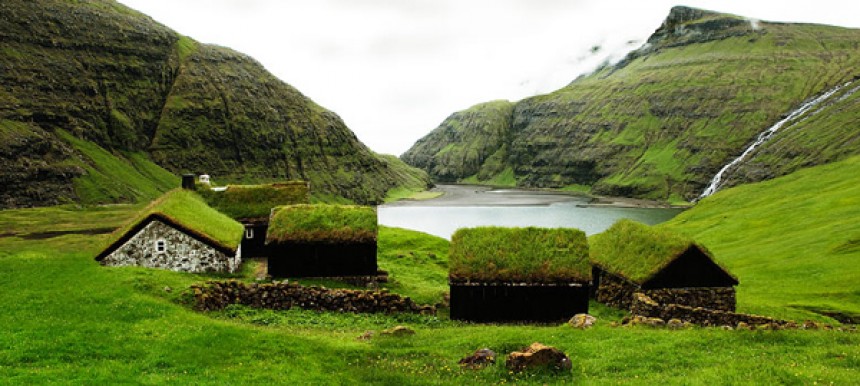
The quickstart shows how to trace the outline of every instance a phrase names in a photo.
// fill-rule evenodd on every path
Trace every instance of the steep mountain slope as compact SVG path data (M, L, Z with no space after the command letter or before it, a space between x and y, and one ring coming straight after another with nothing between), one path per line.
M720 167L738 155L764 130L809 98L860 76L860 30L816 25L757 22L740 17L677 6L647 43L616 65L604 67L555 92L516 102L510 118L511 125L495 140L507 156L495 170L511 170L517 185L543 187L590 186L594 193L662 199L695 199ZM833 98L821 114L794 125L795 134L778 135L754 154L728 185L786 174L800 167L824 163L860 153L857 125L857 96L846 96L851 87ZM457 113L402 157L407 162L425 169L436 178L463 180L473 176L472 169L453 165L462 155L425 152L437 148L462 149L457 140L438 135ZM460 170L462 174L439 176L434 170ZM836 138L846 139L824 148L818 144ZM443 143L431 146L425 143L432 138L442 138ZM472 122L469 127L482 128L481 122Z
M836 317L846 322L850 317L856 324L860 317L860 270L856 267L860 254L860 157L855 156L842 161L805 169L773 180L727 189L701 201L693 208L662 225L689 235L705 245L739 277L738 302L747 311L765 314L782 314L787 306L797 311L785 317L807 318L810 311Z
M506 158L506 146L509 141L508 134L512 121L513 103L502 100L477 105L467 110L452 114L435 130L420 140L400 158L407 163L426 170L439 181L455 181L466 176L477 175L480 179L485 180L503 171L503 162Z
M316 192L366 203L380 202L388 189L401 185L427 185L422 173L380 158L361 143L336 114L321 107L290 86L275 78L253 59L225 48L200 44L157 23L150 18L110 0L96 0L87 2L10 0L0 4L0 117L0 208L53 204L66 201L105 202L143 200L177 182L171 173L191 172L212 174L220 182L248 182L278 179L308 179ZM114 172L118 167L134 170L134 181L126 181Z

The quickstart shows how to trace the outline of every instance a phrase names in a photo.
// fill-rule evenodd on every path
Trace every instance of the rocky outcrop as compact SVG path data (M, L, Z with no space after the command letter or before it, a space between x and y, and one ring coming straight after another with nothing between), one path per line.
M235 281L211 281L201 285L192 285L191 290L195 309L202 311L221 310L232 304L239 304L257 308L285 310L295 307L312 310L363 313L412 313L435 314L435 307L427 305L418 305L409 298L387 292L387 290L371 291L340 289L332 289L314 286L303 286L297 283L283 282L261 283L246 283Z
M504 172L506 182L522 186L558 188L573 185L586 185L596 194L660 199L681 198L691 200L698 197L716 172L746 148L760 133L810 97L860 75L854 69L860 67L860 30L824 26L759 22L742 17L676 6L648 42L617 64L605 66L553 93L528 98L515 103L507 132L510 137L494 148L482 148L482 154L493 154L480 165L459 166L441 150L468 148L460 138L476 138L476 133L458 132L459 137L443 137L438 129L419 141L402 159L429 172L440 164L444 165L444 180L488 181L479 172L484 168ZM828 108L828 113L802 123L794 133L786 132L782 142L776 138L760 149L761 157L752 157L747 163L754 166L728 185L782 176L800 168L838 160L860 152L860 141L854 125L859 107L857 94ZM476 131L485 126L473 121L469 127Z
M0 137L18 140L0 143L0 183L0 208L45 205L81 200L84 193L91 202L147 200L166 188L155 174L209 173L221 183L297 179L310 181L316 194L344 197L360 203L380 203L388 189L399 185L425 186L430 182L424 174L395 160L379 157L362 144L336 114L321 107L294 88L274 77L252 58L225 48L197 43L112 0L98 0L85 2L12 0L0 2L0 42L3 48L0 57ZM129 165L136 178L109 172ZM141 185L130 188L103 186L112 184ZM139 161L153 160L163 169Z

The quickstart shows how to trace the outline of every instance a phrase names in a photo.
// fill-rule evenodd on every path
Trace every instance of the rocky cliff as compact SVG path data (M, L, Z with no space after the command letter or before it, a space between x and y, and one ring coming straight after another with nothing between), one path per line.
M96 0L85 2L8 0L0 4L0 144L0 208L54 204L64 202L125 202L149 198L178 183L175 174L188 172L212 174L219 182L256 182L280 179L303 179L311 181L315 193L365 203L380 202L387 190L400 185L423 186L429 182L424 173L375 154L361 143L336 114L321 107L295 89L274 77L252 58L226 48L200 44L157 23L150 18L110 0Z
M763 22L725 14L677 6L646 43L615 65L605 66L553 93L533 97L514 103L509 127L491 130L500 134L485 142L500 144L493 149L482 149L482 154L503 154L477 165L461 166L459 160L469 158L456 152L472 148L456 138L470 138L471 134L461 133L456 137L443 135L462 114L454 114L401 157L440 178L439 170L449 171L446 180L499 181L497 177L476 174L489 160L493 168L509 175L501 180L523 186L564 188L574 186L602 194L677 200L696 198L720 167L741 153L759 134L810 97L860 76L860 31L830 26ZM759 180L789 173L801 167L823 163L860 153L857 96L844 93L827 105L827 110L794 126L793 133L778 134L738 169L728 184ZM467 126L479 131L498 122L494 120L484 123L472 121Z

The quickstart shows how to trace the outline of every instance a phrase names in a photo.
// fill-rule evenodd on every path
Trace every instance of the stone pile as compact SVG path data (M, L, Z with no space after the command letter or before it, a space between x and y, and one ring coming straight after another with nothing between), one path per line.
M375 291L340 289L332 289L316 286L303 286L297 283L284 282L260 283L247 283L230 280L231 281L210 281L204 284L191 286L195 309L202 311L220 310L232 304L240 304L256 308L277 309L284 310L296 307L312 310L363 313L410 313L435 314L436 310L434 306L417 304L408 297L403 297L397 294L389 293L386 289Z

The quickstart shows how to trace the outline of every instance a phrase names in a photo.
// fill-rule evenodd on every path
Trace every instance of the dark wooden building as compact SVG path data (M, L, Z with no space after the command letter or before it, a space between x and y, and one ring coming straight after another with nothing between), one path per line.
M587 313L590 275L587 241L583 232L575 229L517 228L482 227L458 230L452 237L451 250L449 258L450 314L452 319L480 322L516 322L520 321L551 322L566 320L579 313Z
M279 206L310 203L309 183L302 181L290 181L276 183L256 185L231 185L221 188L214 188L202 187L198 190L211 206L242 223L245 228L241 245L242 254L244 258L261 257L267 257L268 253L265 242L272 209Z
M268 255L268 273L274 277L330 277L375 276L377 272L377 216L375 208L363 206L323 205L291 205L277 208L273 210L266 237L266 246Z
M692 240L677 234L628 220L621 220L603 233L591 237L590 242L593 283L593 294L597 301L618 308L629 309L634 292L642 292L661 304L676 304L734 312L736 304L735 290L738 280L724 268L717 264L709 251Z

